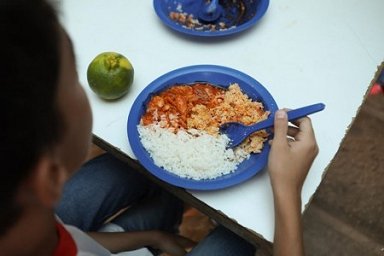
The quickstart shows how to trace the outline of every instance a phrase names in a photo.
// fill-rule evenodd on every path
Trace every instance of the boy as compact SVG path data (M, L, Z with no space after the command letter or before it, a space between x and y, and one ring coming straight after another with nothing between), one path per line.
M2 122L0 135L1 161L3 165L0 175L2 182L0 197L0 251L2 255L110 255L110 252L119 252L147 246L175 255L185 255L184 247L192 244L186 239L160 230L107 233L91 232L89 236L73 226L63 225L54 214L55 207L60 200L64 186L80 167L86 156L91 140L92 119L89 105L83 89L78 82L73 51L69 37L61 27L51 6L43 0L9 0L0 2L0 55L2 59L0 66L1 103L3 104ZM300 194L305 177L318 151L310 120L306 117L296 122L298 128L288 128L287 116L283 110L276 113L275 126L275 134L268 165L274 195L276 223L274 251L276 255L303 255L300 213L301 209ZM188 255L252 255L254 250L245 242L227 230L218 228L205 240L195 247ZM295 141L288 142L286 138L287 134L295 138Z

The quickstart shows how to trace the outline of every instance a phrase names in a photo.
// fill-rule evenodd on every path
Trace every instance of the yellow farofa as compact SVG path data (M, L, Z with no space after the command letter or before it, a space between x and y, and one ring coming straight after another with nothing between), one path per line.
M219 96L218 105L212 108L208 108L205 106L199 104L192 108L192 112L190 118L187 119L187 125L188 129L195 128L193 129L203 130L213 135L218 135L220 125L225 123L234 121L244 123L242 124L249 125L264 120L268 117L270 111L265 111L261 102L252 101L246 94L242 93L239 84L235 83L230 85L224 96ZM262 150L264 142L268 136L267 131L263 130L252 134L239 146L249 153L258 153Z

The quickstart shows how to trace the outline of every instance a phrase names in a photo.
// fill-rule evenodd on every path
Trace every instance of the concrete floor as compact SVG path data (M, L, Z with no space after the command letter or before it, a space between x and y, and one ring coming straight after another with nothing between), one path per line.
M350 255L384 255L384 131L384 94L374 96L370 96L363 105L351 128L349 133L342 144L333 162L329 167L325 177L314 197L309 207L304 214L304 236L307 255Z

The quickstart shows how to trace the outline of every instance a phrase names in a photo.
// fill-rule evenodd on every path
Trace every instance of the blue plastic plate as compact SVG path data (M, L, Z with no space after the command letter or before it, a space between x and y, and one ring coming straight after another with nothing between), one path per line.
M258 154L251 154L250 158L242 162L234 172L214 179L196 180L181 177L167 171L162 168L157 166L143 146L139 137L137 126L140 122L141 116L145 113L146 105L152 96L162 91L175 84L201 82L207 82L225 87L227 87L232 83L238 83L242 91L254 100L262 102L265 108L273 113L278 109L276 102L267 90L258 82L253 78L239 71L227 67L212 65L197 65L182 68L172 71L158 78L148 85L138 96L134 102L128 117L127 130L129 142L134 153L138 160L147 170L160 179L174 185L188 189L199 190L213 190L220 189L238 184L250 178L263 169L267 163L268 154L270 149L269 144L265 142L262 152Z
M207 27L198 26L198 28L190 28L184 23L170 18L170 12L193 14L191 11L197 9L190 6L200 2L195 0L154 0L153 3L155 11L158 16L165 25L178 32L189 35L201 37L213 37L226 36L238 33L250 28L258 22L263 17L267 10L269 5L269 0L221 0L220 3L224 8L224 14L220 18L209 25L214 25L217 29L213 30ZM225 29L219 29L219 24L225 24ZM197 17L195 13L193 17Z

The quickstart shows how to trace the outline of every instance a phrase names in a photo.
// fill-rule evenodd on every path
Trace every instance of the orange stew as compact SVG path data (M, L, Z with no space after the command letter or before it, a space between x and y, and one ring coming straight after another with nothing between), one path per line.
M192 108L198 105L204 105L208 108L213 108L223 101L225 90L206 83L198 83L191 85L176 85L169 88L152 97L147 106L146 113L143 115L141 120L143 125L148 125L154 123L159 123L161 127L168 128L183 129L187 129L187 119L191 116Z

